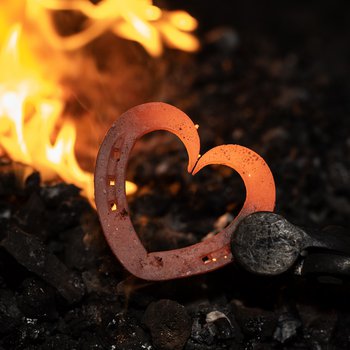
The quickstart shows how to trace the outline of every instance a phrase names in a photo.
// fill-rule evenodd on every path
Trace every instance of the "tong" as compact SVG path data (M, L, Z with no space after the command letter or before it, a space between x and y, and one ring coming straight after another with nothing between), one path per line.
M273 212L255 212L241 220L231 238L231 247L234 258L244 269L256 274L268 276L278 275L288 271L301 276L313 274L318 275L330 275L350 277L350 236L348 231L339 227L330 227L324 230L306 229L292 224L282 216Z

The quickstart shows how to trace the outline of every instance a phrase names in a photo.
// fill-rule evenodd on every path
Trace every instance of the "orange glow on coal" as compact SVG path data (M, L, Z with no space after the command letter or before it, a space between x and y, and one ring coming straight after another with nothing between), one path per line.
M63 122L61 117L64 105L59 87L40 75L39 65L33 59L21 39L21 29L20 25L14 25L5 41L0 54L0 154L3 150L11 159L31 166L39 171L45 181L59 177L66 182L74 184L82 189L85 196L93 203L93 174L81 169L76 158L74 149L76 138L76 129L74 123L70 121ZM129 194L135 191L137 185L127 182L126 189Z
M87 44L105 32L110 31L123 38L138 42L153 56L162 55L164 43L170 47L191 52L198 50L200 45L198 40L192 33L197 27L197 21L185 11L166 11L154 6L152 0L103 0L95 5L87 0L27 0L28 4L27 9L29 17L36 19L40 18L37 24L50 43L56 48L66 50L75 50ZM83 29L77 33L63 37L57 34L52 24L51 12L58 10L78 11L83 14L87 19Z

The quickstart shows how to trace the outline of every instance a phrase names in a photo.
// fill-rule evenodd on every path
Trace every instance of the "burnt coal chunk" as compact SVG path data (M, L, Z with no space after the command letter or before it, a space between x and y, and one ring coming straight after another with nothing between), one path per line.
M21 312L18 307L16 299L13 293L9 290L5 289L1 289L0 292L0 334L5 334L9 332L14 330L21 323L21 319L23 316Z
M261 308L245 306L244 304L235 300L233 301L235 310L234 312L238 323L244 335L246 340L251 339L262 343L266 341L271 341L273 337L276 327L277 327L278 317L275 312L268 310L261 309Z
M12 289L16 289L20 286L24 279L28 277L28 270L23 266L17 262L15 258L2 247L1 246L1 240L0 243L0 272L1 280L5 288L7 286ZM5 231L4 234L5 236Z
M58 334L51 337L48 337L43 344L37 349L42 350L54 350L58 349L63 350L77 350L81 349L80 344L80 342L69 337L68 335L64 334Z
M291 341L297 337L298 333L300 333L302 324L299 318L298 318L294 315L292 313L286 312L281 314L278 318L277 322L277 326L273 336L274 340L278 341L278 342L283 344Z
M17 297L18 304L20 309L26 317L30 318L41 319L53 319L57 317L57 312L55 308L55 293L54 289L42 281L38 279L34 278L28 278L24 280L21 287L22 291Z
M19 190L19 182L14 171L14 168L12 163L7 163L9 164L0 164L1 177L0 178L0 197L10 196L15 194L20 191Z
M44 238L47 236L46 217L46 211L45 204L42 199L37 192L33 192L25 203L15 214L14 218L18 225L20 227L27 232Z
M60 330L64 333L68 334L74 338L78 339L84 334L90 333L94 333L97 331L103 320L102 310L101 306L85 305L81 308L76 308L68 311L64 317L64 321L60 327Z
M73 185L62 184L51 186L46 186L41 188L40 195L46 207L46 217L47 225L49 226L51 234L55 234L60 232L80 225L81 216L86 212L91 211L91 208L86 199L80 196L80 189Z
M25 183L25 193L29 195L30 194L34 192L39 193L40 189L41 179L40 173L35 171L26 178Z
M149 336L144 330L141 326L140 321L135 317L131 315L124 312L118 312L111 318L105 328L105 331L103 339L106 348L125 350L134 349L153 349Z
M51 254L43 243L34 236L26 233L17 227L11 227L7 232L6 238L1 241L1 245L15 260L29 271L37 275L52 286L70 303L79 301L83 296L85 292L83 283L81 277L67 268L55 255Z
M340 348L341 349L349 349L350 347L350 339L349 335L350 323L350 314L345 312L341 312L338 317L334 331L331 343L335 346Z
M222 340L233 339L235 336L235 330L232 326L232 324L228 317L223 313L218 311L214 311L208 314L207 313L206 321L209 326L210 333L216 336L218 340Z
M94 258L96 263L97 258L84 243L84 236L85 234L81 227L77 227L70 230L61 233L60 237L64 243L64 255L63 257L64 261L68 267L73 268L80 270L83 270L89 267L94 266Z
M208 301L203 303L196 303L190 307L193 321L191 336L186 346L186 349L221 349L233 347L239 348L242 340L242 334L234 316L232 308L229 304L210 304Z
M165 299L162 299L151 303L146 310L142 321L150 331L153 343L157 350L179 350L183 349L191 333L192 321L184 306L174 301Z
M299 304L297 305L302 323L302 332L306 341L310 348L332 348L334 334L336 339L340 344L345 339L344 335L347 334L347 339L349 339L349 323L346 322L346 316L342 321L338 314L334 308L317 305L311 305Z
M83 349L89 349L94 344L96 344L98 350L103 344L113 344L111 337L113 338L115 330L111 333L108 329L108 323L121 309L120 305L109 295L103 295L103 302L100 295L95 298L89 297L85 299L85 303L82 305L78 305L73 309L68 310L60 320L59 325L57 330L61 333L69 335L73 339L78 339Z
M51 334L53 330L51 325L47 323L41 323L36 319L27 318L23 318L23 321L20 326L16 328L13 332L3 338L2 343L5 349L27 349L40 348L40 346L43 342L46 337Z
M108 252L108 246L101 231L100 227L96 227L90 222L89 231L85 231L82 226L78 226L63 232L58 235L61 247L61 251L59 256L66 265L70 268L85 272L91 269L95 269L101 266L106 261ZM109 272L113 272L112 268Z
M59 183L59 184L51 186L46 186L41 188L41 195L46 204L48 208L54 208L59 206L63 202L69 201L79 196L80 190L79 188L73 185L68 185L63 183Z

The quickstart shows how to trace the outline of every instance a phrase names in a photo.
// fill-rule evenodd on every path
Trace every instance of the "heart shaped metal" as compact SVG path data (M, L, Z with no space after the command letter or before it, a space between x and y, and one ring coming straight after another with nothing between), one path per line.
M134 275L145 280L166 280L190 276L211 271L230 263L232 259L230 240L239 221L246 216L257 211L273 211L275 202L275 186L273 177L268 166L262 158L250 149L237 145L224 145L213 148L199 158L200 142L196 127L188 116L177 108L164 103L154 102L137 106L129 110L119 117L109 130L103 141L98 154L95 172L95 200L101 224L107 240L113 252L126 269ZM224 229L213 237L188 247L168 251L152 252L147 252L136 233L130 218L125 190L126 169L130 153L137 140L144 135L155 130L166 130L176 135L184 144L189 157L188 171L194 175L204 167L210 164L220 164L230 167L238 172L243 179L246 189L246 199L238 216Z

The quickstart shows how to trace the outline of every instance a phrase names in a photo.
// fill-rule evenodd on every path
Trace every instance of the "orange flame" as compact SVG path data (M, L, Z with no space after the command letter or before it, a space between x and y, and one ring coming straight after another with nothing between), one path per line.
M153 5L152 0L104 0L95 5L87 0L27 0L29 4L27 9L29 16L35 19L40 18L37 24L41 27L41 31L52 45L59 49L70 50L78 49L108 30L126 39L138 42L153 56L160 56L163 51L163 42L170 47L190 52L197 51L200 45L198 39L191 34L197 27L197 21L185 11L165 11ZM85 15L87 19L86 24L80 32L69 36L59 36L53 27L49 11L56 10L71 10L78 11Z
M0 54L0 146L13 160L30 165L40 171L44 180L52 180L57 175L65 181L80 187L89 200L93 203L93 174L81 169L75 156L74 150L76 138L76 129L72 122L66 122L58 129L58 123L64 106L58 88L39 75L39 71L31 57L20 41L20 26L16 24L11 31ZM127 181L126 186L127 195L134 192L137 186ZM57 135L53 142L56 131Z

